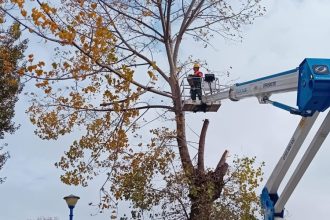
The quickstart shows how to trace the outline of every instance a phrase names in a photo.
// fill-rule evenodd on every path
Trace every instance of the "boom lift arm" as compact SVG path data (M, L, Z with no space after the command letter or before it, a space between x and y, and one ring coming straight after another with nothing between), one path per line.
M298 183L324 141L328 134L330 129L330 111L327 115L295 170L280 196L276 193L282 181L314 123L319 113L325 111L330 105L330 59L315 59L307 58L296 68L288 71L246 82L236 84L228 88L202 96L202 103L218 103L222 100L227 99L234 101L238 101L244 98L252 97L256 97L261 104L270 104L294 114L301 115L302 119L298 125L283 154L273 171L264 188L261 195L261 201L264 211L264 220L274 220L283 219L283 213L284 207ZM292 107L269 99L272 94L291 92L297 90L297 107Z
M224 99L229 99L233 101L238 101L244 98L252 97L256 97L261 104L271 104L282 109L289 111L290 113L305 116L312 116L315 111L323 111L329 107L330 103L329 85L330 77L330 59L316 59L306 58L297 68L284 72L241 83L236 84L227 89L221 90L217 93L203 97L203 102L207 103L210 102L220 101ZM289 92L297 90L297 104L298 108L291 107L278 102L269 100L269 99L272 94Z

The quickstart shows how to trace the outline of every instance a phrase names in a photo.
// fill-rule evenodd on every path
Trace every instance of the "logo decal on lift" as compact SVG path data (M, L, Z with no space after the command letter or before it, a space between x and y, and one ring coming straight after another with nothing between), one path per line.
M285 151L282 157L283 160L287 160L286 159L288 155L291 150L292 147L295 142L295 138L293 136L290 140L290 141L286 149L285 150Z
M314 64L313 69L316 74L328 74L330 73L329 70L328 66L326 65L315 65Z
M272 81L274 82L265 83L263 84L263 88L267 88L276 86L276 81Z
M236 94L242 94L247 92L247 88L239 88L241 89L237 89Z

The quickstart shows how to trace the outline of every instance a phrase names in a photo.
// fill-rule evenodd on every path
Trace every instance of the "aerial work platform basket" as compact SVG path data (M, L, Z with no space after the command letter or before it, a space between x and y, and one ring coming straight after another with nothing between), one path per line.
M196 77L192 75L188 76L189 77L184 77L181 83L183 104L183 111L202 112L217 112L221 104L221 101L208 101L203 97L210 95L215 94L220 92L220 86L218 78L215 77L214 74L205 74L205 77ZM195 96L197 100L193 100L193 96ZM200 101L199 96L202 96Z

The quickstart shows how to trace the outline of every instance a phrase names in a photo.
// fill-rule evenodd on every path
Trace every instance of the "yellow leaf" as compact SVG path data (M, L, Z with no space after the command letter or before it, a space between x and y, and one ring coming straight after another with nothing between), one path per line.
M42 61L41 60L38 64L39 67L45 66L45 63Z
M21 77L24 73L26 71L22 68L18 70L17 72Z
M55 70L57 68L57 64L54 62L53 64L52 62L52 66Z
M32 70L36 68L33 66L28 66L27 69L30 73L31 72L34 71Z
M96 3L92 3L91 5L92 9L94 9L98 6L97 5Z
M147 72L150 78L154 78L155 75L154 74L152 71L149 71Z
M43 91L47 94L49 94L51 92L52 88L50 87L49 87Z
M22 9L21 12L22 16L26 17L27 13L26 10Z
M39 76L41 76L43 72L43 70L42 70L38 69L40 70L35 70L36 74Z

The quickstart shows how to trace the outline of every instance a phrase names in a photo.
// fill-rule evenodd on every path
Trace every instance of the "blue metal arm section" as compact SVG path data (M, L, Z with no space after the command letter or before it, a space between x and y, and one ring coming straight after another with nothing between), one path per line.
M291 113L292 114L299 115L303 117L309 117L313 115L315 111L308 110L304 111L300 111L299 109L289 106L279 102L269 100L268 102L270 103L274 106L278 108L282 109Z
M274 217L279 217L283 218L284 216L284 210L281 210L283 211L279 213L275 213L275 208L274 208L276 203L279 198L280 197L276 194L269 194L268 189L265 187L262 191L262 193L260 197L262 207L264 208L264 220L274 220Z

